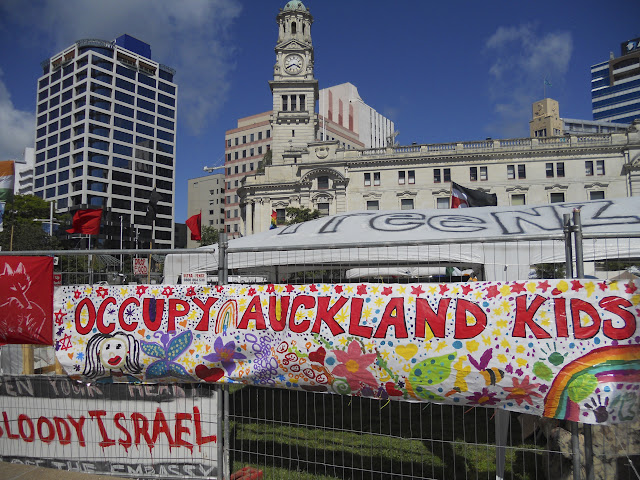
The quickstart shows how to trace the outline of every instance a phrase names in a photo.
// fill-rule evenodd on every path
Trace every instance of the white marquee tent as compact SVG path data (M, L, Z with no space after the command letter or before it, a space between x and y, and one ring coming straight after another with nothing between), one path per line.
M391 269L434 273L433 267L455 266L483 272L484 280L518 280L527 278L532 265L543 263L562 263L566 260L563 236L563 216L579 208L584 240L583 246L585 262L607 259L640 257L640 197L533 206L512 206L440 210L358 211L325 217L300 224L285 226L258 234L229 241L228 267L232 275L262 275L274 282L285 274L306 269L329 268L336 265L354 271L365 268L388 273ZM176 283L184 272L216 274L218 267L218 246L202 247L203 253L170 254L165 261L165 283Z

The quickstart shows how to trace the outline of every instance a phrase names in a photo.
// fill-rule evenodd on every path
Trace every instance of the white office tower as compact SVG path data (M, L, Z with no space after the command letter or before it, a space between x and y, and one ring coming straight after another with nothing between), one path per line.
M173 80L175 70L151 60L151 46L128 35L124 35L111 42L96 40L80 40L42 63L43 75L38 80L34 194L46 200L55 201L56 209L63 212L91 208L103 208L102 225L98 245L106 247L120 247L121 230L124 230L124 248L134 247L134 238L150 240L153 226L154 248L171 248L174 244L175 149L177 87ZM144 216L154 187L161 197L157 205L155 223Z

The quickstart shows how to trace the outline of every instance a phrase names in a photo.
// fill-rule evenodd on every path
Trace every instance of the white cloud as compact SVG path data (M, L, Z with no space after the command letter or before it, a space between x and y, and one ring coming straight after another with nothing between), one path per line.
M5 160L9 159L20 160L22 159L25 147L33 146L34 138L35 115L31 112L27 112L16 109L12 101L11 96L2 79L3 72L0 69L0 160Z
M228 28L240 12L239 0L191 0L187 1L165 0L144 1L140 0L45 0L41 2L25 2L21 0L4 0L0 5L0 17L4 17L4 25L20 25L29 28L31 38L20 38L24 42L34 42L50 45L47 54L52 55L76 41L85 38L96 38L111 41L122 34L127 33L151 45L153 59L176 69L175 79L179 89L179 120L185 121L194 133L201 133L210 118L216 114L225 100L230 84L229 74L234 67L232 60L234 47L230 44L227 33Z
M572 52L572 35L568 32L556 32L540 33L535 25L528 24L515 27L500 27L485 43L485 52L492 58L489 69L490 79L489 93L499 120L488 126L488 131L497 131L500 136L528 136L528 122L531 117L531 103L543 97L543 83L545 78L558 87L562 85L567 72ZM551 90L547 92L552 97Z

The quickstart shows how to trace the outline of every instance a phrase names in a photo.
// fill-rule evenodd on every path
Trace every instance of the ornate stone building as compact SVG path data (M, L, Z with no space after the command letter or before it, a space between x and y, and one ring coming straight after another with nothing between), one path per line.
M277 15L279 29L273 80L269 82L273 96L272 132L272 163L259 172L241 178L239 192L242 215L242 234L253 234L269 229L272 211L277 213L278 222L284 222L285 208L289 206L317 209L324 215L371 209L387 210L449 208L451 181L498 195L498 205L543 204L557 202L573 202L625 196L640 196L640 123L635 123L625 132L608 134L547 136L540 138L492 139L451 143L384 147L358 150L344 148L339 141L317 141L319 124L314 104L318 99L318 84L313 73L313 48L311 40L312 16L301 1L292 0Z

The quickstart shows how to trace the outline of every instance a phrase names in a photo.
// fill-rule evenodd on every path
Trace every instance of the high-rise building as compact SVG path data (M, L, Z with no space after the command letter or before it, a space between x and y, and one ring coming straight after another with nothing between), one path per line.
M563 118L559 116L559 104L556 100L549 98L544 99L537 101L532 104L532 119L529 123L530 127L530 136L533 138L555 137L567 134L621 133L625 133L629 125L599 120L598 121L590 120L583 120Z
M34 148L28 146L24 151L24 162L16 162L15 165L14 191L16 194L25 195L33 194L33 179L35 156Z
M224 228L225 212L224 208L225 204L225 173L218 173L189 179L188 190L188 205L187 216L190 217L201 212L201 227L213 227L219 231ZM187 248L193 248L197 247L201 244L195 240L191 240L191 236L188 230L186 234L187 240L186 244Z
M152 227L145 217L149 198L154 188L161 196L157 206L153 234L155 247L170 248L174 242L175 149L177 86L174 82L174 70L151 59L151 46L128 35L124 35L111 42L100 40L80 40L42 63L43 75L38 79L34 189L34 194L46 200L54 201L57 210L62 212L88 208L104 208L103 225L98 243L105 246L120 246L120 222L125 230L124 247L132 247L133 238L146 239L143 245L148 245Z
M640 37L621 43L621 56L616 58L612 52L609 60L592 66L591 71L592 111L594 120L603 120L618 123L631 124L634 119L640 118Z

